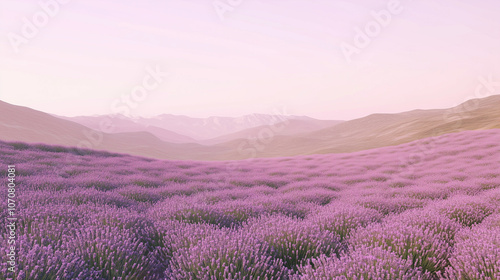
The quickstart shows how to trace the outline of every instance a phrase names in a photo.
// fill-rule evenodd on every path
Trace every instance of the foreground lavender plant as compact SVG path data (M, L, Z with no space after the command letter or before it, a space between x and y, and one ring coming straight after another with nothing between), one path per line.
M433 274L438 274L444 270L448 264L448 259L451 255L452 249L448 242L439 235L428 229L423 229L422 227L409 225L405 223L388 221L382 224L373 225L359 231L349 240L351 246L355 248L365 246L380 247L392 252L399 256L404 260L408 260L412 262L412 267L416 269L420 268L425 272Z
M488 279L486 280L500 279L500 215L496 215L482 225L479 225L471 229L465 230L459 233L453 254L450 259L451 264L447 271L446 275L448 279Z
M382 279L386 280L397 279L409 280L418 279L425 279L419 270L412 268L412 264L410 260L404 260L400 258L395 254L379 247L368 247L362 246L347 254L343 254L340 259L323 256L313 260L312 264L298 268L302 275L293 277L298 280L320 280L343 279L353 280L358 279Z
M249 232L248 236L255 236L263 243L269 245L269 254L283 261L285 266L291 269L295 269L300 265L308 263L310 259L323 255L338 255L343 248L340 243L340 239L337 235L327 231L321 231L318 225L308 221L302 221L294 218L278 215L251 220L242 230Z
M267 252L269 251L267 245L248 235L242 232L229 231L223 234L217 235L213 235L209 238L205 238L191 247L178 250L173 256L172 263L168 276L171 279L239 279L243 280L258 279L283 279L287 275L281 260L272 258Z

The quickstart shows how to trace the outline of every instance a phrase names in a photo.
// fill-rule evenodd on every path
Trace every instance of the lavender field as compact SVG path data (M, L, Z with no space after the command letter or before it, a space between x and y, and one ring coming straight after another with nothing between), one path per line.
M15 275L7 273L6 254L2 253L1 278L28 279L319 279L500 279L500 129L455 133L396 146L345 154L335 154L225 162L163 161L88 150L84 151L52 146L0 142L1 177L7 183L7 165L15 164L19 218L17 236L19 265ZM1 199L0 219L8 218L6 199ZM6 248L7 228L2 226L0 237L1 248ZM7 197L7 188L1 188L0 197Z

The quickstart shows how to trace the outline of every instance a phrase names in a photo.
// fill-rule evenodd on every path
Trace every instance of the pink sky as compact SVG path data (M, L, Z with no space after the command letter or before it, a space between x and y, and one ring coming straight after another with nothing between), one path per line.
M187 1L75 0L60 5L59 9L34 36L19 46L19 52L15 52L9 39L15 34L21 35L24 17L29 19L43 11L39 4L57 0L2 0L0 4L0 30L3 35L0 41L0 100L56 114L69 116L113 113L113 107L148 75L146 67L158 67L173 74L158 86L148 91L145 99L133 104L132 114L148 116L166 113L203 117L215 115L232 116L254 113L272 113L277 109L286 108L286 113L326 119L350 119L378 112L397 112L420 108L439 108L450 107L476 95L480 77L500 82L500 1L490 0L398 1L403 11L392 15L389 23L348 63L341 49L341 43L353 44L357 26L362 29L373 20L372 12L384 10L391 1L366 0L344 1L329 0L265 1L244 0L221 20L215 10L212 0L197 0ZM483 91L482 95L500 93L500 86L495 85L495 91Z

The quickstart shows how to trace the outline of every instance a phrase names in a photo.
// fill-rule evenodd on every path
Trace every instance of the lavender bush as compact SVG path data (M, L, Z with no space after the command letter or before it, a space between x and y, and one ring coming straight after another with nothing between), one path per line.
M323 256L313 260L312 264L299 268L301 275L293 277L298 280L308 280L353 279L383 279L387 280L394 279L402 279L406 280L421 279L425 279L420 271L412 267L411 261L402 259L395 254L379 247L369 247L361 246L348 254L344 254L339 258L334 258Z
M461 232L457 237L454 253L450 258L451 265L447 268L446 278L451 279L500 279L500 215L490 217L493 218L484 222L484 224L476 226L471 229L467 229Z

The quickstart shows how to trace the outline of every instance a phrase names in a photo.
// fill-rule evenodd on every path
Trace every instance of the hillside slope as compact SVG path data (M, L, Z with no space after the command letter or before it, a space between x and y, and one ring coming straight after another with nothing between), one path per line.
M23 141L31 143L44 143L56 145L74 146L83 145L95 149L163 159L204 160L235 160L259 157L277 157L301 155L333 153L343 153L396 145L420 139L456 132L471 130L482 130L500 128L500 96L496 95L481 99L471 100L456 107L447 109L417 110L396 114L375 114L362 118L343 122L311 120L310 118L294 119L274 125L280 129L274 131L272 126L260 126L217 138L212 139L203 145L196 143L173 143L167 142L147 131L115 133L111 134L101 133L79 124L28 108L0 102L0 140L11 141ZM169 133L169 137L176 137L181 142L189 138ZM163 128L149 127L149 129L158 130L155 134L162 132L166 133Z

